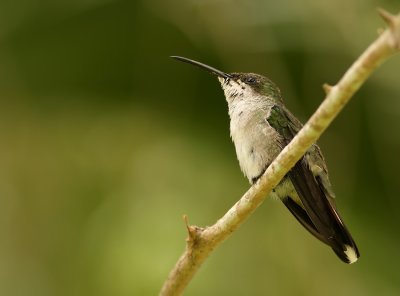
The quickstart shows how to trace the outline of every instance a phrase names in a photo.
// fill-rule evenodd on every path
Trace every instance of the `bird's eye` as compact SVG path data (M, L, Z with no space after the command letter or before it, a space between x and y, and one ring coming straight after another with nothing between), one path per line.
M246 80L247 83L251 84L255 84L257 81L255 77L248 77Z

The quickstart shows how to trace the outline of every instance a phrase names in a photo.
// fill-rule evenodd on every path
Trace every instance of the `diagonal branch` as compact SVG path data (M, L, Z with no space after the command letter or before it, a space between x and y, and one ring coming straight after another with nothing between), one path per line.
M322 134L354 94L377 67L394 54L400 51L400 14L392 15L380 8L379 13L389 27L374 41L354 63L335 86L323 85L326 92L326 98L317 110L292 141L283 150L268 168L256 184L250 188L230 210L212 226L204 228L187 225L189 235L186 249L170 273L162 288L160 295L164 296L171 295L181 295L183 291L201 265L215 248L232 234L255 210L267 197L272 190L303 155L308 149Z

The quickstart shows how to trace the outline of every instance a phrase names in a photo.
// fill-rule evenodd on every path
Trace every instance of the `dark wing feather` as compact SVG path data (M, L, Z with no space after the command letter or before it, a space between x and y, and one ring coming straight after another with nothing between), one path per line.
M335 252L344 262L349 263L355 262L353 258L347 253L351 247L352 256L359 257L359 252L350 234L341 219L334 206L326 195L327 190L324 190L324 186L320 179L313 174L305 157L303 156L288 173L288 175L301 201L304 208L297 204L289 197L284 203L301 224L316 237L333 248ZM282 137L282 145L286 146L298 132L302 125L282 106L276 105L272 107L268 122Z

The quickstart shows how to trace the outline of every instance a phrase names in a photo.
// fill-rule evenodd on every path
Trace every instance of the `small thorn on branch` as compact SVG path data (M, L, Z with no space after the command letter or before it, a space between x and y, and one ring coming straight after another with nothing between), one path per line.
M386 23L391 29L394 29L396 25L396 17L385 10L381 8L378 8L378 12L379 14Z
M186 227L188 230L189 232L189 226L190 228L188 221L188 217L185 213L182 217L186 226Z
M390 43L392 47L396 50L400 50L400 15L394 15L390 13L383 9L379 8L378 11L379 14L386 23L387 24L391 34L391 38Z
M188 246L192 246L198 238L201 233L204 229L200 227L192 225L189 225L188 218L188 216L187 215L183 215L183 219L187 229L189 237L185 240L188 244Z
M333 86L330 85L326 83L324 83L322 87L326 94L329 94L331 91L333 87Z
M187 238L189 239L186 240L191 241L194 239L195 233L195 228L194 226L190 226L188 221L188 217L185 213L185 215L183 215L183 219L188 232L189 237Z

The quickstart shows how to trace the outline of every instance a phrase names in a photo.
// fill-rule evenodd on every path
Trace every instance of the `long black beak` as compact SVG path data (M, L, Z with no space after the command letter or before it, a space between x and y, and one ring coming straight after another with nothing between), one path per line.
M225 79L229 79L233 78L233 76L227 73L221 71L210 66L184 57L176 56L171 56L171 58L173 58L179 61L194 65L203 69L213 74L223 78Z

